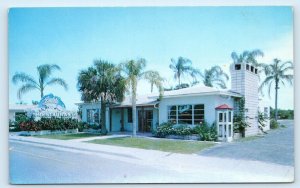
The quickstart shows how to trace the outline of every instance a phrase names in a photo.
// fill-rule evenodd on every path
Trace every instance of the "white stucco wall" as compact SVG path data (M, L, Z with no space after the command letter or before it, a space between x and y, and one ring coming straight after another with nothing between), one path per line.
M204 104L204 118L208 123L212 124L216 119L215 108L223 104L226 104L232 107L233 107L234 101L232 97L216 95L207 95L205 96L192 96L194 97L185 96L173 98L164 98L160 101L159 108L159 124L163 123L168 121L168 106L177 105L200 104Z

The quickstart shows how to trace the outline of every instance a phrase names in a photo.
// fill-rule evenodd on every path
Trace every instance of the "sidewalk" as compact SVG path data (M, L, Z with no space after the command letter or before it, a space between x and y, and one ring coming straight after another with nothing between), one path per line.
M182 154L151 150L115 146L87 143L71 140L57 140L41 138L16 136L10 136L10 141L39 145L41 147L45 147L60 150L67 150L71 152L77 152L101 156L109 159L122 161L127 163L136 164L154 167L161 169L169 169L184 173L187 173L193 175L198 174L201 182L279 182L290 182L294 180L294 168L292 167L256 161L227 159L223 158L211 157L188 154Z

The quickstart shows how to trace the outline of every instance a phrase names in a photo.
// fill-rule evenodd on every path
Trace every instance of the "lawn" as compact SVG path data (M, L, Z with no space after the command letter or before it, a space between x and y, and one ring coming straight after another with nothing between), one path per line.
M96 139L91 141L87 141L90 143L101 144L128 147L147 149L158 150L169 152L182 153L195 153L200 151L206 148L211 147L215 145L215 143L211 142L190 141L178 140L156 139L142 138L138 138L125 137L121 138L117 138L103 139L104 140Z
M36 136L34 137L42 138L57 139L62 140L66 140L77 139L90 137L101 136L101 134L95 134L83 133L80 133L76 134L69 134L53 135L44 135Z

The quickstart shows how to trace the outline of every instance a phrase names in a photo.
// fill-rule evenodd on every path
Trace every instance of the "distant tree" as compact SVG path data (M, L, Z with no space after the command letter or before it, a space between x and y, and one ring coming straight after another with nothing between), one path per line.
M182 83L182 84L176 86L174 89L175 90L186 88L190 87L190 85L186 83Z
M59 85L63 87L66 91L68 89L68 85L66 83L63 79L57 77L51 78L51 74L56 70L61 70L59 66L54 64L50 65L51 64L45 64L37 67L38 75L38 81L36 80L31 76L25 73L17 73L13 76L12 80L14 84L18 84L19 82L23 83L19 89L17 94L19 99L21 99L21 96L26 93L32 90L39 90L41 98L44 96L44 91L47 86L55 85Z
M154 84L158 89L159 87L160 92L163 88L162 87L162 83L165 79L162 77L160 75L158 71L147 71L144 76L146 80L150 83L151 87L151 93L153 92L153 88Z
M100 123L101 125L101 134L107 134L106 125L106 108L108 104L115 102L119 102L123 101L124 97L124 93L126 89L126 80L121 76L120 71L115 65L106 61L102 60L95 60L93 66L88 68L87 70L83 70L79 73L77 86L79 91L81 92L81 96L82 100L86 102L95 101L100 101L101 105L101 119Z
M242 64L243 63L247 63L251 64L255 66L259 66L261 64L257 62L256 58L259 57L263 57L264 55L264 54L261 50L257 49L256 50L248 51L244 51L243 53L239 54L235 53L237 52L232 52L231 57L232 58L234 63L236 64L238 63Z
M282 62L282 61L278 59L274 59L272 64L262 64L263 69L263 73L264 71L266 77L262 82L259 88L259 91L263 92L263 88L267 87L268 89L269 97L272 85L275 84L275 119L277 122L278 118L278 109L277 105L278 101L278 96L279 84L285 85L285 82L288 82L291 86L293 83L293 75L288 72L293 70L293 63L289 61L285 62Z
M204 71L205 72L201 74L203 78L203 84L206 86L211 87L215 86L224 89L226 88L226 81L230 80L229 79L229 76L224 72L220 66L214 66L209 69Z
M178 80L178 85L181 85L181 79L186 75L188 75L194 78L199 74L200 74L200 71L192 67L192 61L186 58L180 57L176 60L172 58L171 61L172 62L169 66L169 67L174 73L174 79L177 80Z

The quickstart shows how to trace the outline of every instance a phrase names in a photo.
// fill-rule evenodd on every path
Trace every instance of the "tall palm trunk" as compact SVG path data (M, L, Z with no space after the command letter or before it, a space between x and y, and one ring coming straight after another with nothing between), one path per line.
M276 122L278 119L278 111L277 107L278 103L277 105L278 101L278 88L279 90L278 83L279 81L276 77L275 84L275 118Z
M42 99L44 95L44 91L43 90L45 89L41 88L40 93L41 91L41 99Z
M132 82L132 117L133 133L133 137L136 137L137 128L136 125L136 93L137 83L135 79L133 79Z
M106 102L104 98L105 97L101 97L101 117L100 121L101 127L101 133L103 134L107 134L106 125Z

